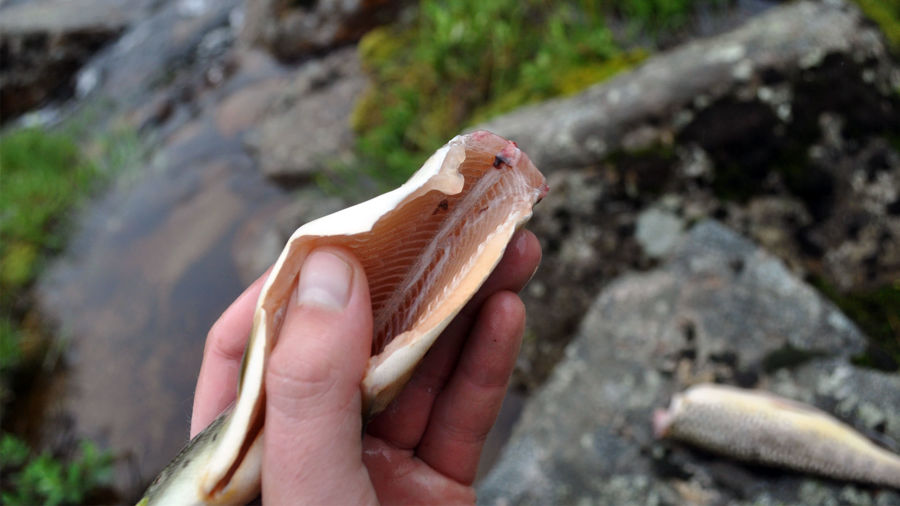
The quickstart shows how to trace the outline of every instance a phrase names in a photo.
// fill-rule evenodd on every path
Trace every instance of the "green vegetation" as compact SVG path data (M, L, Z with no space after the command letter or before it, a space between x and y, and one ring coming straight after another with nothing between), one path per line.
M55 448L35 456L24 441L7 432L21 403L35 387L36 378L54 372L61 340L49 336L30 313L32 305L31 289L47 260L63 248L73 212L113 174L135 161L140 154L140 146L136 134L128 130L110 130L98 135L93 129L89 110L70 120L65 128L50 130L31 128L14 130L0 137L0 407L4 431L0 445L0 495L4 504L82 504L87 494L104 481L111 470L111 456L98 451L92 443L83 440L76 455L68 448Z
M5 505L27 505L42 504L47 505L84 504L92 492L111 482L112 458L108 453L99 451L94 444L84 441L80 444L78 454L66 458L45 453L35 456L24 441L8 433L3 433L0 439L0 498Z
M649 54L643 49L624 49L628 43L616 39L609 20L619 20L619 25L652 31L682 24L698 3L715 4L720 0L569 0L558 2L535 0L421 0L415 19L405 24L377 29L365 36L359 46L361 62L374 83L355 108L352 123L358 134L357 157L353 170L362 170L388 186L404 180L431 152L462 129L523 104L577 92L638 63Z
M643 26L656 30L668 28L674 28L684 23L697 4L696 0L624 0L608 2L614 5L623 18Z
M867 17L868 17L876 23L884 34L894 52L900 52L900 0L854 0L857 4Z
M39 363L42 346L34 344L41 340L22 325L28 306L28 291L47 257L60 249L64 243L63 227L68 211L80 200L98 173L98 169L82 156L73 138L59 133L50 133L37 129L22 129L0 138L0 276L0 383L0 402L4 406L15 398L12 386L13 380L29 364Z
M0 289L6 296L17 292L33 281L45 253L59 250L64 242L57 226L67 210L83 196L85 189L97 174L97 168L82 157L75 142L70 138L61 134L54 134L35 129L26 129L14 132L0 140L0 167L3 179L0 202L0 237L4 238L0 246Z

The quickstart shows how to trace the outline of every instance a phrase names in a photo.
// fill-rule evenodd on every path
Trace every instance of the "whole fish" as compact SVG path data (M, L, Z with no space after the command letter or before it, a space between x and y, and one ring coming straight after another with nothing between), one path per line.
M874 444L850 427L817 408L765 392L712 384L700 384L674 396L668 410L657 409L653 416L654 431L657 436L677 439L720 454L741 460L817 474L841 480L855 481L900 488L900 457Z
M292 235L273 268L258 299L250 338L243 359L236 402L205 430L196 436L150 486L138 505L234 504L248 501L259 493L264 423L264 388L265 366L280 329L285 309L306 256L314 248L329 245L350 249L363 264L369 285L373 314L372 352L362 384L363 416L368 418L384 409L400 391L432 344L486 279L501 258L515 230L531 216L532 207L548 190L544 178L517 145L489 132L481 131L454 138L440 149L403 186L375 198L304 225Z

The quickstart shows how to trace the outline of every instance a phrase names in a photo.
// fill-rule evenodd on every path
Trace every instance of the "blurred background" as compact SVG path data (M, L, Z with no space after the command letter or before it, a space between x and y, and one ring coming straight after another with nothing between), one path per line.
M274 260L290 233L302 223L373 196L405 180L433 150L461 131L484 127L516 141L548 177L551 190L530 225L545 249L542 267L523 294L530 315L522 353L498 424L488 441L478 485L482 502L635 504L812 503L892 504L897 493L738 464L651 438L649 412L685 386L706 380L767 389L818 405L896 451L900 422L900 0L419 0L0 0L0 470L0 496L5 504L130 503L187 440L193 390L207 330L227 305Z

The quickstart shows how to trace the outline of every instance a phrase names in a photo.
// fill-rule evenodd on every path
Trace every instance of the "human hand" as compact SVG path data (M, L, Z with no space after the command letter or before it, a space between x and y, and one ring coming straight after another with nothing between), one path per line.
M266 372L266 429L264 434L263 495L266 502L327 504L475 502L473 484L483 442L497 415L517 356L524 324L524 307L516 294L538 266L541 250L533 234L522 230L514 236L503 258L484 285L438 339L397 399L370 422L362 439L360 385L370 353L372 326L368 289L361 265L346 249L319 248L306 259L299 289L289 305L279 339L272 353ZM191 429L192 437L212 421L234 399L241 358L250 329L255 304L265 278L265 273L225 311L208 335L196 391Z

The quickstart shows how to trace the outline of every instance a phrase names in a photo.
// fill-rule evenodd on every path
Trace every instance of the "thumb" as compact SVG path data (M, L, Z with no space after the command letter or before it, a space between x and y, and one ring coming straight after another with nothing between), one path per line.
M302 503L317 504L360 504L374 500L374 492L361 459L361 396L359 388L370 352L372 329L372 316L368 287L362 266L347 250L325 246L311 252L302 265L296 291L288 305L280 336L271 354L266 374L266 412L264 437L263 492L266 502L274 504Z

